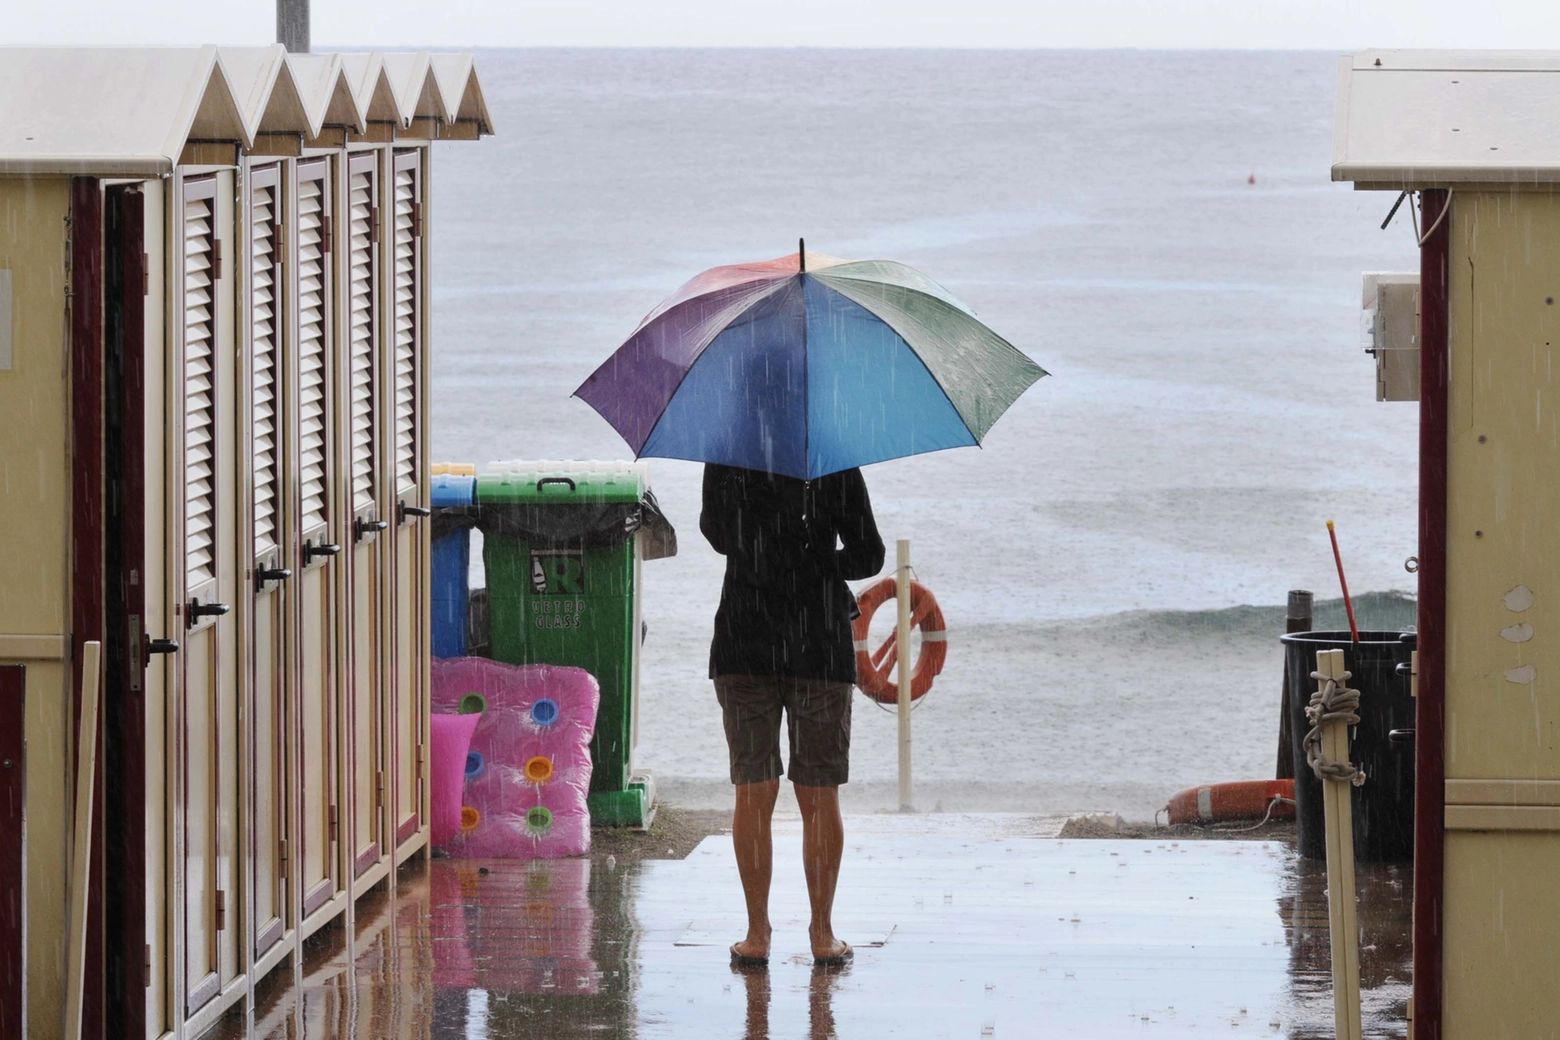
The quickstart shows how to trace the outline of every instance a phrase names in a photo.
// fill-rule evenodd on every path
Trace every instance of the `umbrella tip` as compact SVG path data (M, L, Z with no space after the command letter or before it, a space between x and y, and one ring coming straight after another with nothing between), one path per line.
M799 272L805 273L805 239L799 238L798 254L799 256Z

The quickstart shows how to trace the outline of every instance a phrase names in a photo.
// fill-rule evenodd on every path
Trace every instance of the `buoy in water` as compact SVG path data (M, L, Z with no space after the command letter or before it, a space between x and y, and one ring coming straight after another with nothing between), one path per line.
M1248 175L1248 184L1254 185L1256 183L1256 179L1254 173Z
M1294 816L1295 783L1293 779L1233 782L1205 785L1185 790L1173 796L1166 807L1170 824L1199 824L1242 820L1289 819Z

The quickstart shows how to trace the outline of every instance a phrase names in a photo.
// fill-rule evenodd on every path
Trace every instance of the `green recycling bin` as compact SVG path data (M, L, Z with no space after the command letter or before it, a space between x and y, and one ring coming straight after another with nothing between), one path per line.
M476 499L483 533L492 659L514 664L540 663L585 668L597 678L602 696L591 750L593 766L589 807L596 825L641 826L647 823L653 795L644 780L631 776L641 625L638 594L641 534L648 513L665 525L647 490L643 467L632 464L513 464L495 464L477 480Z

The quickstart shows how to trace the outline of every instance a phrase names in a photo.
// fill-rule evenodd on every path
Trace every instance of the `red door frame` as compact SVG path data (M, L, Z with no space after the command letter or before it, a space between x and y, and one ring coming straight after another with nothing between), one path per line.
M26 1026L25 833L26 805L25 710L25 667L18 665L4 665L0 667L0 1040L24 1040Z
M106 998L108 1018L125 1037L147 1036L146 1019L146 768L145 743L147 615L145 589L145 284L145 197L137 185L116 185L105 191L104 333L105 337L105 534L106 600L105 735L103 772L116 778L106 791L108 869L105 879Z
M103 530L103 408L104 404L102 314L103 219L101 186L97 179L78 177L71 180L70 226L70 380L72 496L71 571L72 750L79 747L80 692L82 685L82 649L84 642L103 639L104 581ZM97 1040L104 1036L103 1001L103 783L106 769L94 770L86 945L83 985L82 1037ZM101 751L103 714L93 741Z
M1416 1040L1440 1040L1442 1033L1442 925L1444 866L1445 709L1449 379L1449 220L1440 219L1450 200L1445 189L1422 192L1422 226L1432 228L1421 245L1421 365L1419 477L1417 697L1415 731L1415 838L1413 924L1413 1030Z

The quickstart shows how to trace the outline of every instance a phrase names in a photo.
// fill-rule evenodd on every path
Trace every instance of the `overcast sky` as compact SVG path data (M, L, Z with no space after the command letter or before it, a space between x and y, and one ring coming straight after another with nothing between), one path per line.
M1368 46L1560 48L1560 3L1555 0L313 0L313 34L316 48L356 46L687 46L1291 48L1350 50ZM274 39L274 0L0 0L0 42L8 44L115 44L267 43Z

